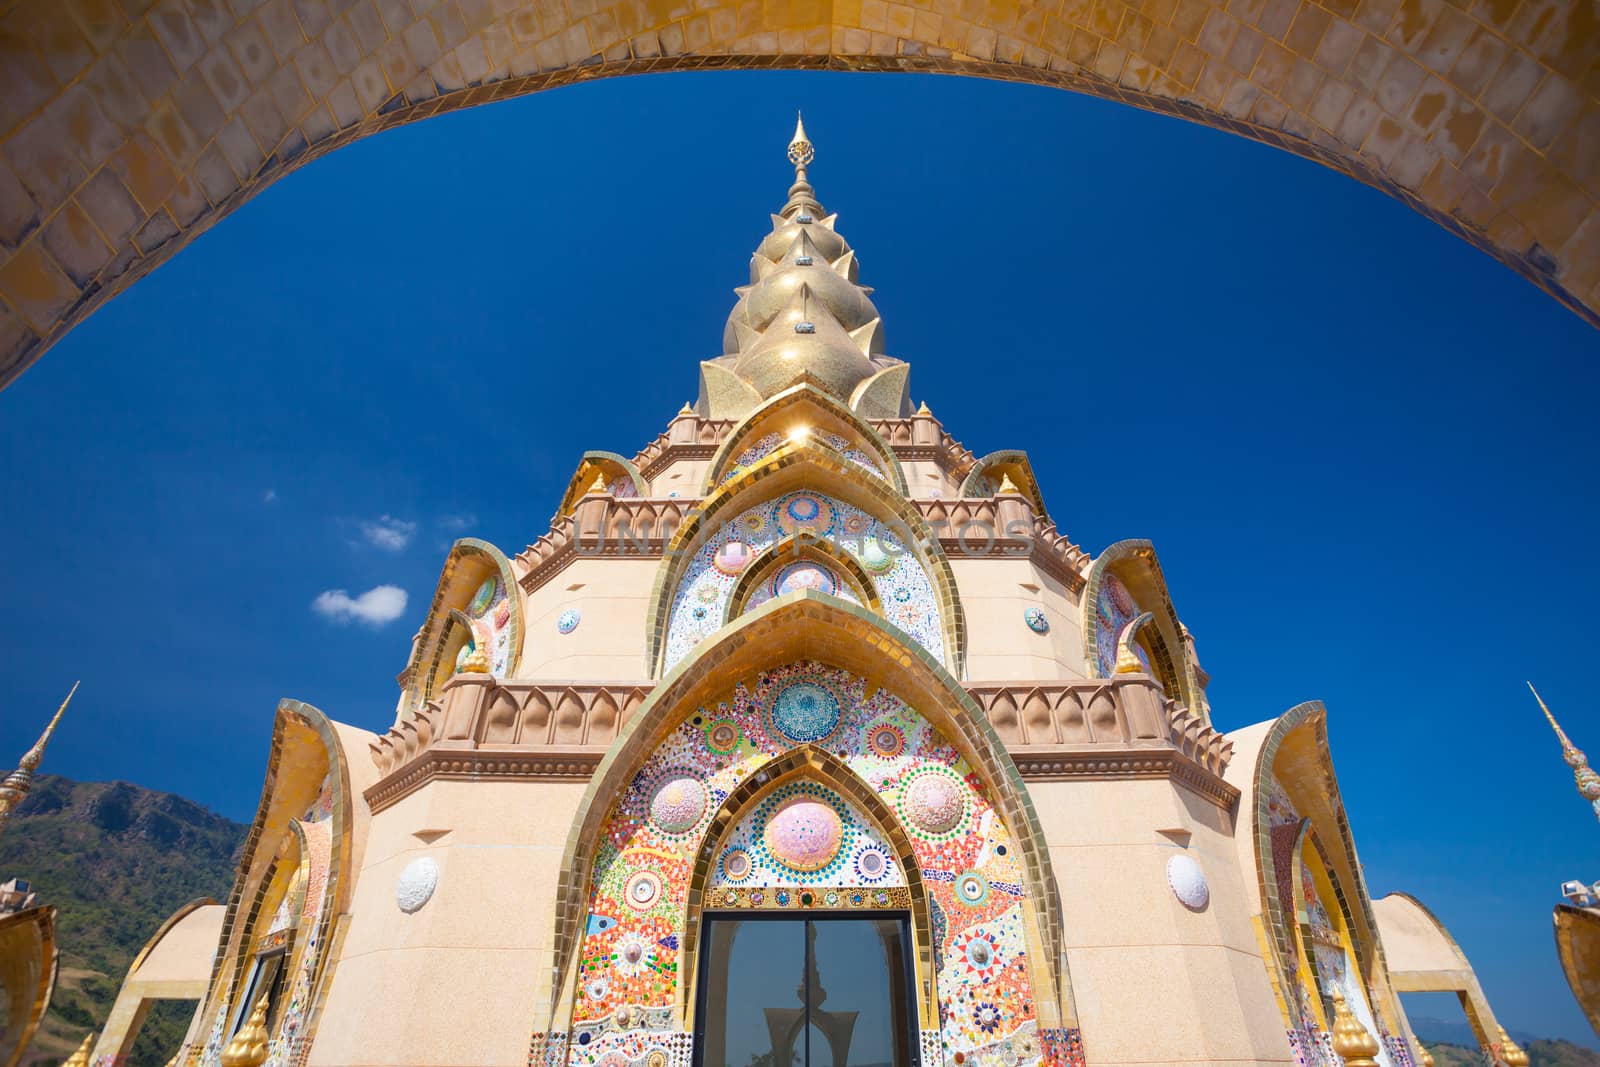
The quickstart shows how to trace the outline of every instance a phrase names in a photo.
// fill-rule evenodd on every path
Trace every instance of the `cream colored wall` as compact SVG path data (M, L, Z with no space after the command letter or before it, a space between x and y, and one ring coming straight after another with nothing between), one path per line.
M1081 625L1076 604L1061 584L1024 558L1000 556L997 549L994 556L978 558L949 557L966 619L966 680L987 681L1083 679L1084 675ZM1037 634L1026 625L1023 611L1032 605L1043 608L1051 624L1048 634Z
M680 499L695 500L700 499L710 460L691 460L676 460L649 480L651 497L668 498L675 491Z
M226 911L223 904L213 904L196 908L173 926L152 949L128 979L143 982L196 982L199 986L194 996L204 994Z
M953 499L958 496L959 483L947 477L935 462L919 460L901 462L908 489L908 496L912 499L928 499L932 498Z
M365 862L356 887L351 919L323 1017L310 1052L309 1067L391 1067L426 1064L441 1067L525 1067L530 1034L536 1027L536 993L548 986L554 906L563 849L585 785L507 780L464 782L435 780L374 817ZM441 869L433 898L409 916L396 905L395 883L406 864L420 856L431 856Z
M651 592L661 560L637 557L580 557L524 599L523 653L517 677L554 680L637 681L647 677L645 658L645 629ZM557 618L568 608L577 608L581 614L580 624L571 634L558 633Z
M1062 898L1065 946L1089 1065L1176 1063L1213 1064L1290 1064L1292 1056L1245 903L1248 890L1234 857L1232 816L1168 780L1033 782L1028 786L1050 853ZM1209 882L1210 903L1196 913L1179 902L1167 883L1167 860L1182 852L1197 862Z

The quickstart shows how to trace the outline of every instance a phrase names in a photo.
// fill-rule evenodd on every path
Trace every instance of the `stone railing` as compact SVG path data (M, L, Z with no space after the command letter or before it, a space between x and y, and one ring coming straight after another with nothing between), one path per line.
M366 794L374 808L387 807L431 779L529 778L543 780L586 780L653 688L651 681L621 683L501 681L486 675L461 674L447 683L440 698L375 740L370 749L381 778ZM1170 702L1148 675L1126 675L1111 679L1065 681L972 683L966 686L1000 737L1025 780L1063 780L1075 778L1171 778L1223 807L1232 806L1238 792L1221 780L1232 751L1232 743L1190 712Z
M1239 792L1221 779L1232 753L1232 742L1197 715L1169 700L1151 676L1139 674L1106 679L1034 682L971 682L965 687L979 703L1025 779L1168 777L1180 782L1220 806L1231 807Z
M692 413L679 413L668 426L668 430L651 442L634 457L633 462L645 478L652 478L672 462L681 459L705 459L713 455L725 436L738 424L736 419L704 419Z
M515 557L522 574L518 580L525 592L532 592L580 555L659 558L676 530L698 506L700 501L675 498L617 498L603 493L581 498L571 515L556 521L551 530Z
M938 536L946 555L952 558L983 558L995 555L1025 555L1072 591L1081 593L1086 581L1084 574L1090 562L1090 556L1059 531L1053 523L1040 519L1022 497L1004 497L941 499L921 499L912 501Z

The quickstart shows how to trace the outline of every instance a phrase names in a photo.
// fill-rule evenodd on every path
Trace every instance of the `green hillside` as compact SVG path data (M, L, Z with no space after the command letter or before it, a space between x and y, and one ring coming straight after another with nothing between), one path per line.
M1600 1067L1600 1052L1593 1051L1563 1040L1535 1040L1522 1042L1522 1046L1529 1054L1531 1067ZM1434 1058L1435 1067L1483 1067L1483 1057L1478 1049L1449 1043L1425 1041L1424 1043Z
M60 971L53 1003L23 1064L57 1064L74 1050L86 1032L103 1024L132 958L172 912L185 903L204 896L224 901L233 880L237 852L247 828L173 794L153 792L125 783L80 783L47 775L35 782L33 790L0 836L0 879L16 876L29 880L44 902L57 906ZM173 1002L152 1010L129 1062L131 1067L162 1067L181 1041L194 1004Z

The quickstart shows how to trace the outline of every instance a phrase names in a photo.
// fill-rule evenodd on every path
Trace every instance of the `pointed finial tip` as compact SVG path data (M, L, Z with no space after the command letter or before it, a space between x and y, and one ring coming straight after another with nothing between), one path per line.
M803 119L797 110L797 122L794 135L787 149L787 158L798 169L803 169L811 163L815 155L814 147L808 138L803 123Z

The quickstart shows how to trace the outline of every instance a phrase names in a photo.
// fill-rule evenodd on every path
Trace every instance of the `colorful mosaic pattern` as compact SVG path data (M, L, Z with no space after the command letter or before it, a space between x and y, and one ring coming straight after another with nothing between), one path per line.
M691 870L714 812L734 789L805 737L834 754L886 802L907 836L929 900L944 1062L1028 1067L1046 1056L1034 1016L1023 931L1022 863L1008 829L980 791L974 771L935 727L893 695L843 671L803 661L768 672L735 689L726 702L696 710L671 732L631 780L606 822L594 869L571 1051L574 1064L633 1063L634 1048L620 1049L611 1038L619 1011L631 1020L642 1008L668 1010L675 1003ZM828 892L830 886L884 886L886 894L899 894L907 880L882 828L828 783L794 778L760 796L716 847L711 885L776 892ZM701 810L689 782L699 782L707 802Z
M1130 592L1118 577L1108 571L1103 576L1096 603L1096 628L1095 649L1096 663L1100 677L1111 677L1114 673L1120 639L1126 625L1141 613ZM1153 673L1148 657L1143 648L1135 641L1134 648L1147 673Z
M813 431L814 438L840 454L856 465L882 478L883 472L877 459L843 436L827 431ZM775 432L764 436L740 454L722 481L725 484L775 451L786 441L785 436Z
M512 655L511 638L511 604L504 584L497 573L481 582L464 610L471 623L472 643L463 645L457 655L456 666L457 671L476 645L488 647L492 674L496 677L505 677L509 672Z
M1376 1022L1357 962L1343 927L1342 915L1335 900L1325 899L1319 889L1313 867L1320 869L1320 862L1309 840L1302 847L1301 903L1309 928L1316 981L1327 1012L1334 989L1341 992L1352 1015L1373 1035L1382 1035L1387 1031ZM1389 1048L1384 1045L1375 1058L1380 1067L1395 1067Z
M942 622L934 586L915 554L905 549L889 527L857 507L814 492L795 492L745 510L712 534L690 560L675 591L666 638L665 669L670 669L697 644L722 626L741 565L733 569L738 559L751 557L776 541L799 532L831 543L835 548L855 558L872 574L884 617L940 661L945 662ZM844 583L832 575L840 597L855 600ZM735 541L743 548L729 551L724 547Z

